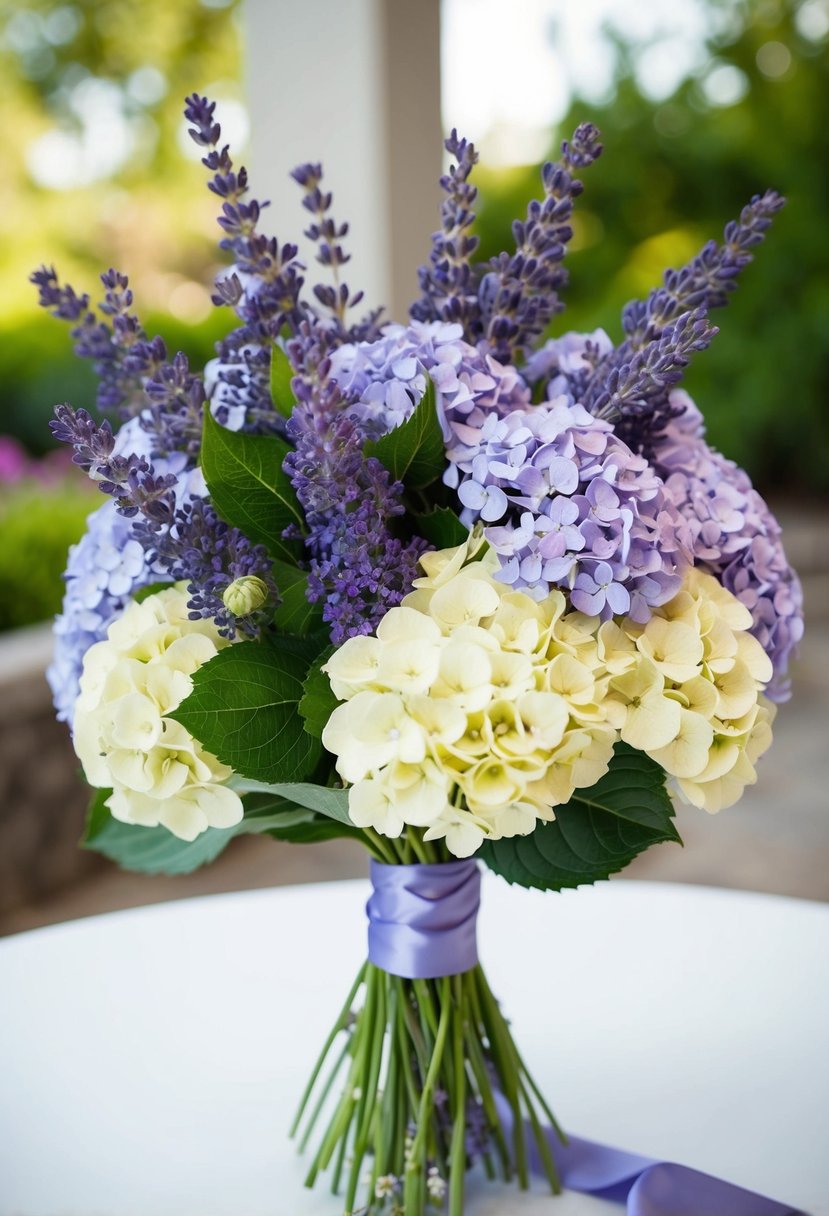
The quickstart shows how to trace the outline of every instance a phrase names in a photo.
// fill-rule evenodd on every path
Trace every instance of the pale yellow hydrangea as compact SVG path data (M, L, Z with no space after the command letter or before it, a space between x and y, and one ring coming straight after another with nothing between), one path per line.
M753 621L748 610L712 576L693 568L686 576L682 590L643 626L627 620L603 624L599 631L600 649L611 675L604 704L610 721L619 731L621 739L648 754L664 768L682 799L713 813L738 801L746 785L756 782L755 762L770 744L774 705L761 695L772 674L772 664L760 644L748 631Z
M220 636L212 620L189 620L185 584L178 584L130 605L109 627L107 639L92 646L85 656L74 726L74 745L90 785L114 790L106 804L115 818L131 824L165 827L179 838L191 841L209 827L230 827L242 820L241 798L224 784L233 773L169 716L193 689L191 675L229 642Z
M388 611L374 636L349 639L325 665L334 693L344 703L333 712L323 735L324 745L336 756L339 775L351 785L349 808L354 823L396 837L409 825L423 828L426 840L445 838L451 853L470 856L484 840L529 833L540 819L553 819L553 807L568 800L576 789L591 786L605 773L618 735L601 708L607 677L594 632L599 623L566 611L566 597L556 592L541 606L524 593L511 591L493 578L498 559L488 552L476 561L477 538L457 549L423 555L424 575L401 606Z
M527 834L581 789L590 788L603 776L619 739L649 755L665 769L683 798L712 812L731 804L756 776L753 764L769 744L773 707L760 696L772 670L766 654L748 631L752 617L714 578L692 569L680 593L642 626L625 617L605 622L569 610L565 594L557 590L541 603L496 581L497 557L473 537L459 548L423 555L424 575L400 607L389 610L373 636L349 639L324 666L339 701L323 733L323 745L336 756L337 772L351 785L349 807L354 823L395 838L409 825L423 828L425 840L444 838L453 855L469 856L487 839Z

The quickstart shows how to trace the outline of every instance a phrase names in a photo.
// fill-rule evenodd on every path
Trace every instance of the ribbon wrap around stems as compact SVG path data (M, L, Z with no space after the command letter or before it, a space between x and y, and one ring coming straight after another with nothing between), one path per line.
M477 964L476 920L480 901L480 872L474 859L438 864L388 865L371 860L371 874L373 892L367 904L369 962L390 973L410 980L445 977L473 969Z
M476 862L470 859L440 864L389 865L371 861L372 894L366 907L369 920L369 961L383 970L408 979L430 979L462 973L477 966L476 921L480 900L480 875ZM808 1216L801 1211L687 1167L657 1160L572 1136L563 1146L551 1128L547 1136L563 1185L569 1189L626 1204L627 1216ZM503 1096L496 1095L499 1115L506 1130L512 1122L511 1110ZM536 1160L535 1171L542 1172Z

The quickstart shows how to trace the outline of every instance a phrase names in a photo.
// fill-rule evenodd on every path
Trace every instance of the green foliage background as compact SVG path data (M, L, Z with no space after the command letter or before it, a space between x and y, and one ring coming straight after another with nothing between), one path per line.
M696 357L685 384L704 412L713 444L747 468L763 493L809 496L829 490L829 257L829 123L829 37L812 39L799 32L798 10L805 6L792 0L708 0L712 16L728 12L729 33L709 42L711 60L705 72L728 65L742 73L745 95L730 106L711 104L701 79L685 79L670 98L654 103L636 84L635 47L615 37L615 80L607 100L598 106L576 97L550 145L550 156L580 121L590 119L600 127L606 152L584 175L585 191L577 206L566 313L556 321L552 330L604 328L618 341L621 305L654 287L666 266L680 266L711 237L720 238L723 227L753 195L771 186L788 196L787 204L727 308L713 315L722 332L709 350ZM492 173L482 164L478 176L481 197L477 229L484 257L509 246L509 223L539 191L537 167ZM758 52L769 43L780 43L792 57L784 74L769 78L758 67Z

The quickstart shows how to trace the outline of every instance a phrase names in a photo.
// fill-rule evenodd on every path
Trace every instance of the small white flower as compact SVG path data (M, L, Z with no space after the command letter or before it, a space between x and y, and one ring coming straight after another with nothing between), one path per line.
M374 1194L376 1199L385 1199L393 1196L398 1186L398 1179L393 1175L389 1174L379 1177L376 1182Z

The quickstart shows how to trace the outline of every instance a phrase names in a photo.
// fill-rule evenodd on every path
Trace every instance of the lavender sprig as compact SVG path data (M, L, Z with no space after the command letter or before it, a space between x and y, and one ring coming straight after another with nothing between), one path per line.
M357 306L365 296L361 290L351 295L348 285L340 278L340 271L350 260L350 254L346 253L340 242L347 236L350 226L346 223L338 224L330 213L333 196L331 192L320 189L323 173L321 164L305 163L294 169L290 175L304 191L302 205L315 218L303 234L317 246L316 261L331 271L334 285L315 284L313 288L314 297L332 317L336 335L340 342L374 340L379 334L378 321L383 309L374 310L355 327L346 326L346 316L349 310Z
M480 320L476 276L470 259L480 243L469 231L475 219L474 205L478 189L468 181L479 156L472 142L458 137L457 129L453 129L444 146L455 162L439 182L446 196L441 205L441 229L433 234L429 265L419 267L418 278L423 295L411 306L410 315L414 321L444 321L461 323L469 340L473 342L480 329Z
M223 201L218 222L224 234L219 246L232 255L235 270L216 282L213 304L231 306L242 323L218 345L219 366L218 377L222 384L221 403L217 417L224 423L231 406L244 407L247 430L283 430L282 418L273 410L270 393L270 348L286 327L289 333L296 333L306 311L300 302L303 265L297 258L297 246L266 236L257 229L262 212L269 203L247 198L249 190L247 170L242 166L236 171L227 145L220 146L221 126L214 119L215 103L195 93L186 99L185 118L192 124L189 133L196 144L208 151L201 161L212 174L207 187Z
M624 343L601 364L612 363L604 377L594 376L582 402L594 416L612 421L622 418L652 417L668 389L681 379L682 370L688 363L693 352L705 349L718 331L708 322L706 309L701 307L682 314L642 348L631 351Z
M264 546L253 543L238 530L222 521L211 504L202 497L192 497L176 508L170 527L160 527L149 517L134 524L133 535L143 544L148 562L161 566L173 581L186 580L189 596L188 607L190 620L212 618L223 636L234 638L237 630L250 637L257 637L280 599L271 572L271 563ZM233 582L251 576L261 579L267 589L266 608L241 617L235 617L224 601L223 594Z
M175 506L174 488L178 478L173 474L157 475L147 458L134 453L123 455L115 452L115 438L108 420L98 425L84 409L75 410L66 403L55 408L56 418L49 425L57 441L71 444L74 449L72 460L88 474L102 492L114 498L121 513L129 518L142 512L158 526L172 523Z
M536 340L550 321L563 308L557 292L567 283L567 273L561 263L572 235L570 223L575 198L583 191L582 183L573 174L590 165L602 152L598 131L590 122L577 127L571 142L563 141L561 162L544 164L542 175L545 192L544 201L534 200L529 204L526 220L513 223L516 251L511 257L506 252L491 260L489 272L482 279L479 292L481 328L472 340L485 339L489 353L503 363L517 363L527 356Z
M292 383L299 403L287 427L295 446L284 462L302 508L308 531L304 539L310 558L308 596L310 603L323 602L323 618L331 627L331 641L337 646L347 638L372 631L389 608L400 603L417 574L417 561L426 546L418 537L405 543L393 535L390 525L393 518L403 514L402 490L379 461L362 453L364 439L355 422L342 407L345 403L340 385L330 377L330 352L337 339L329 332L305 324L299 337L288 344L288 353L298 373Z
M738 220L730 222L725 226L723 244L710 240L693 260L679 270L668 269L664 274L664 286L654 290L645 301L633 301L624 307L622 318L630 349L640 349L649 341L658 336L683 313L693 309L710 309L724 306L728 301L728 295L735 290L740 273L754 259L750 250L762 242L775 214L785 205L785 199L770 189L764 195L755 195L743 209Z
M127 277L112 268L100 276L106 293L98 308L109 322L103 320L90 308L88 294L78 295L70 285L61 286L54 268L43 267L30 276L39 291L40 303L58 318L75 322L71 333L78 356L92 360L99 382L96 401L100 409L116 413L123 421L139 415L142 427L152 435L154 452L160 455L181 451L195 458L200 445L204 391L201 378L190 373L186 356L180 353L169 363L165 344L160 337L148 338L137 316L132 312L133 296Z
M166 358L166 352L160 339L148 340L139 320L131 311L133 296L126 277L112 268L101 276L105 294L99 312L112 319L108 325L91 309L88 293L78 295L70 285L61 285L54 267L44 267L32 273L30 279L38 288L40 305L56 317L72 323L71 335L77 356L91 361L99 382L96 401L100 410L117 412L120 418L126 419L140 412L146 404L143 393L144 379L155 371Z
M623 325L629 337L597 365L583 398L592 413L615 419L616 429L632 449L650 458L667 425L676 415L666 392L681 379L681 369L687 364L690 354L707 346L718 330L704 322L709 309L727 304L727 294L735 289L738 275L752 259L751 249L761 242L776 213L786 201L772 190L754 197L741 213L740 219L726 225L722 246L711 240L693 260L680 270L666 271L663 287L654 290L645 301L632 301L623 311ZM656 373L648 378L648 368Z

